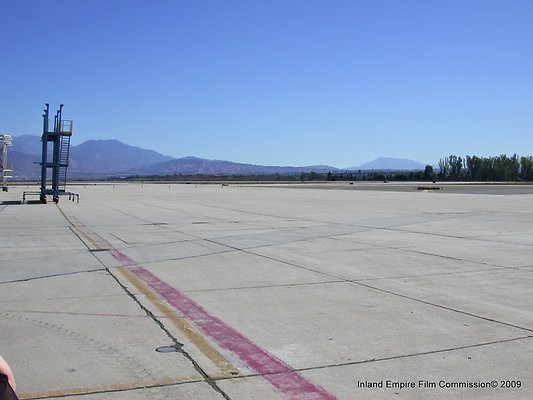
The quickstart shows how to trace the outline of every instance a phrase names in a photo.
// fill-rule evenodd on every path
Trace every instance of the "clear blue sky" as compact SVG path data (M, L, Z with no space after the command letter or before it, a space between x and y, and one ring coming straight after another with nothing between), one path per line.
M533 0L419 0L320 1L316 0L183 1L179 0L0 0L0 132L14 135L41 134L43 103L50 102L54 112L60 102L65 104L64 118L74 120L74 145L90 139L116 139L176 157L191 156L272 165L302 165L325 164L343 168L358 165L380 156L409 158L432 165L448 154L489 156L503 154L533 155Z

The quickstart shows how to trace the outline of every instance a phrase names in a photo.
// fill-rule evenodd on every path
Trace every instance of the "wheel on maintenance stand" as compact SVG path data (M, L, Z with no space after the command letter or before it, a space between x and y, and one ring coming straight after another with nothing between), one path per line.
M47 199L46 195L40 195L40 199L41 203L45 204L47 203Z
M59 197L58 195L54 195L53 198L54 203L57 204L59 203Z

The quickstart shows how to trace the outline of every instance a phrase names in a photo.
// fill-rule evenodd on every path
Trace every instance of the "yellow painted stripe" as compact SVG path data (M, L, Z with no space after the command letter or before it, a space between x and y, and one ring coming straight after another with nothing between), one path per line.
M147 382L141 386L139 383L123 384L117 384L99 387L87 387L73 388L58 390L52 390L39 392L25 393L17 393L17 396L21 399L34 399L54 397L60 397L72 395L78 395L94 393L99 393L111 391L131 390L138 389L143 389L152 387L156 387L197 381L197 379L190 378L182 379L165 378Z
M71 220L64 212L61 207L57 204L56 205L56 206L59 210L63 216L76 232L78 232L80 239L81 239L80 235L81 236L85 239L86 243L87 247L91 248L91 247L96 250L102 250L105 248L90 236L89 233L85 232L81 227L71 221Z
M78 235L81 236L88 242L89 242L89 246L88 247L94 250L103 250L104 248L102 245L97 242L86 233L78 227L74 225L73 229L80 234Z
M175 327L209 359L221 372L221 375L212 378L232 377L239 374L239 370L234 366L217 350L207 341L205 337L201 334L185 320L181 318L176 314L175 310L165 303L161 301L159 297L143 282L135 275L125 267L118 268L120 273L138 289L140 293L147 297L158 309L163 315L172 322Z

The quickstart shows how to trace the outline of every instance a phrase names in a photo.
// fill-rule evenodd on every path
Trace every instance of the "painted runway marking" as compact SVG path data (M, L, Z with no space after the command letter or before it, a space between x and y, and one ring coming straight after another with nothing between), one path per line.
M215 341L219 346L231 352L245 363L251 369L261 375L277 389L288 395L290 399L314 399L318 400L335 399L335 397L305 378L280 359L268 352L216 317L208 313L204 308L197 304L191 299L168 284L162 281L153 274L142 267L131 267L130 271L137 275L168 303L178 310L205 334Z
M65 216L73 225L76 230L81 236L92 244L96 249L108 251L123 266L116 269L157 307L164 317L169 319L173 324L186 337L223 373L220 377L229 377L238 375L238 369L234 366L218 351L209 344L203 335L198 332L185 320L177 315L176 311L161 301L157 295L143 282L135 275L133 274L127 266L137 266L136 262L128 256L120 251L114 248L111 243L87 227L76 218L72 216L70 219Z
M161 301L159 297L142 281L135 275L132 272L129 268L122 267L117 270L156 306L163 316L172 322L174 326L178 328L183 335L185 336L222 372L222 375L214 378L229 377L239 375L238 369L234 366L222 355L208 343L204 336L195 329L184 319L177 316L176 311Z
M62 210L58 207L61 212L66 219L71 223L73 227L80 235L82 237L91 245L86 246L91 250L104 250L112 245L111 244L93 231L87 227L80 221L75 217L67 217Z
M114 248L112 244L93 231L84 226L79 220L71 218L76 229L82 232L84 236L100 247L109 249L110 254L123 265L123 269L135 275L185 318L219 346L233 354L242 361L252 370L261 376L286 397L292 400L334 400L336 397L304 377L283 361L261 347L218 318L212 315L190 298L139 265L129 256Z

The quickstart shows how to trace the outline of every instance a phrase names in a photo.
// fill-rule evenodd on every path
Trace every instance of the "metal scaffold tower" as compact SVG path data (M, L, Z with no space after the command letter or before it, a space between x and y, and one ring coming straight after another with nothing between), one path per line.
M8 190L7 179L12 178L11 174L13 170L8 167L7 160L7 147L12 145L12 136L7 134L0 134L0 140L2 143L2 158L0 167L2 170L2 191L7 192Z
M73 120L62 120L62 114L63 104L61 104L55 115L54 120L53 130L50 130L49 117L49 104L46 102L43 117L42 151L41 170L41 177L40 192L24 192L23 197L24 202L27 195L39 194L41 203L47 203L47 196L52 196L53 201L57 204L61 195L69 195L69 199L77 198L79 203L79 194L66 191L67 171L69 161L70 141L72 134ZM50 187L47 183L50 182Z

